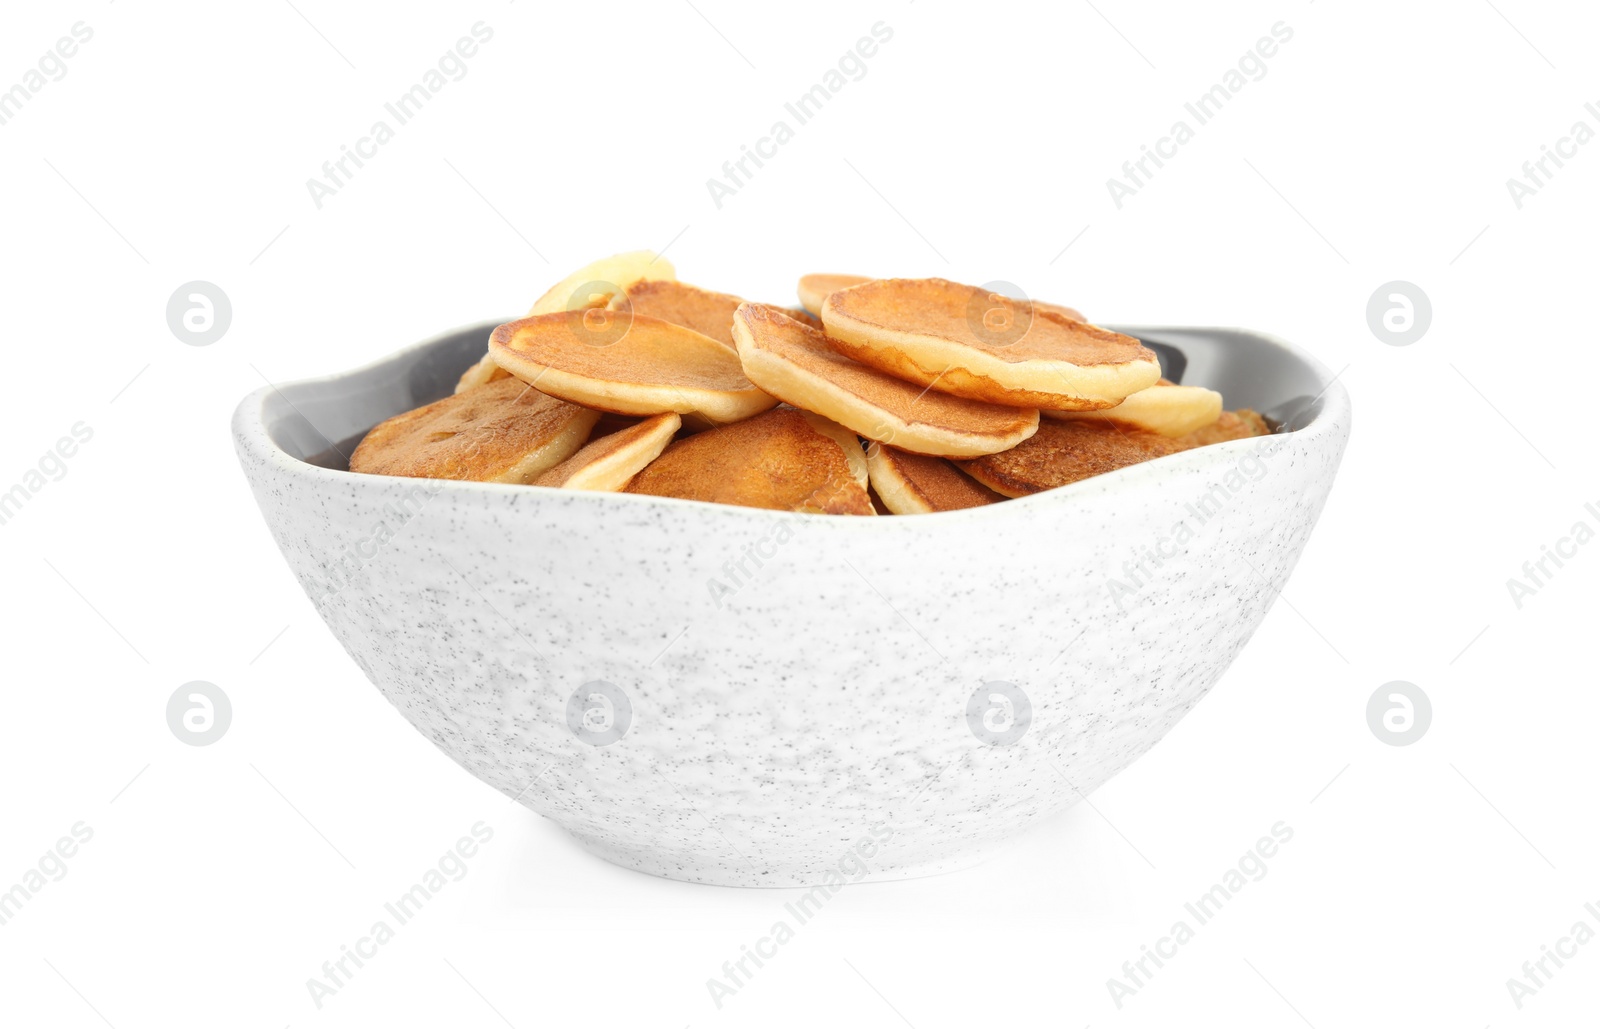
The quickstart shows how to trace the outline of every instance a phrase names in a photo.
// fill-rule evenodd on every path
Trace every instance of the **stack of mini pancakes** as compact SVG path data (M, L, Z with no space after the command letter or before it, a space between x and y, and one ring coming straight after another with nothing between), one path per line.
M350 459L355 472L647 494L755 507L832 514L917 514L968 508L1031 494L1198 446L1269 433L1268 424L1253 410L1224 411L1220 393L1164 381L1155 355L1137 340L1090 324L1074 309L938 279L879 279L842 275L805 275L798 284L802 310L762 304L678 282L671 264L651 252L617 254L579 270L543 294L526 317L494 329L486 355L462 376L454 395L382 422L368 433Z

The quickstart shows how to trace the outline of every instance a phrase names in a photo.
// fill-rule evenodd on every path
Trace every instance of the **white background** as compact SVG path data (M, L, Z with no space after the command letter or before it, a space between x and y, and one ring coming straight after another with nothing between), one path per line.
M1589 144L1519 209L1505 183L1600 100L1594 10L1542 0L1191 4L815 3L775 10L722 0L631 5L174 3L7 4L0 27L0 90L13 84L80 19L95 36L0 133L0 273L7 380L0 491L19 481L77 421L93 439L1 530L6 616L0 890L11 886L79 820L95 835L0 933L0 1023L23 1026L689 1025L1576 1026L1600 999L1600 942L1589 944L1518 1010L1505 983L1600 901L1600 836L1594 817L1596 546L1586 547L1518 610L1505 583L1599 502L1589 385L1600 375L1592 308L1600 143ZM1093 796L976 871L847 890L719 1011L705 982L770 928L787 896L659 881L590 859L556 827L474 780L413 731L344 656L275 552L233 457L227 421L239 398L263 383L344 370L452 326L516 313L569 270L617 250L665 247L686 282L786 302L796 275L817 270L1009 281L1107 322L1246 325L1294 339L1338 372L1355 399L1356 429L1337 486L1283 600L1216 689L1160 746ZM305 985L479 819L496 835L438 899L318 1011ZM1295 838L1148 986L1116 1008L1105 984L1281 819ZM704 185L881 19L894 39L721 210ZM495 35L454 81L319 210L305 186L480 19ZM1105 184L1281 20L1294 38L1145 188L1116 207ZM168 295L195 278L217 282L233 300L233 327L210 347L184 346L165 325ZM165 724L168 695L200 678L232 697L233 727L210 747L185 746ZM1367 697L1400 678L1432 697L1433 727L1413 746L1386 746L1366 725ZM1420 343L1393 348L1367 328L1368 296L1395 278L1422 286L1435 315Z

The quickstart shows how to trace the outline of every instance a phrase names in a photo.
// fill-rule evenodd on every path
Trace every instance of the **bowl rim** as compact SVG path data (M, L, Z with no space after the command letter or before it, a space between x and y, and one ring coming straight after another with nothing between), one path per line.
M230 423L237 450L284 473L322 482L361 482L389 486L405 482L426 483L430 489L459 496L514 497L556 493L568 502L587 500L597 504L665 505L778 524L896 523L907 516L817 518L814 514L620 492L582 491L532 485L363 474L316 465L287 453L268 432L264 416L267 401L276 393L293 409L295 404L284 392L337 383L388 367L402 367L419 354L469 331L492 329L499 321L464 325L441 332L360 365L342 371L276 383L269 380L240 399ZM1324 401L1309 422L1295 430L1213 444L1133 465L1033 495L972 508L913 516L920 519L939 519L941 524L960 520L1024 515L1091 489L1132 488L1182 464L1217 463L1219 458L1280 446L1292 438L1307 445L1342 436L1350 419L1350 398L1339 373L1333 375L1318 358L1279 336L1253 329L1227 326L1135 325L1119 323L1105 327L1140 338L1177 333L1217 333L1249 336L1287 352L1313 370L1324 386L1314 399Z

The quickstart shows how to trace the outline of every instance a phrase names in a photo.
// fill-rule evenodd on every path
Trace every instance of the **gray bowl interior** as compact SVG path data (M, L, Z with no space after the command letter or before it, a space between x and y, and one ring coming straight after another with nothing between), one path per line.
M349 455L372 426L392 416L449 395L463 371L483 356L491 330L500 322L490 322L445 334L349 374L296 383L273 389L264 402L263 419L269 436L286 454L314 465L345 470ZM1249 407L1263 413L1278 431L1293 431L1310 423L1320 411L1329 376L1316 362L1268 337L1237 329L1108 326L1139 339L1158 354L1165 377L1174 382L1206 386L1222 393L1229 408Z

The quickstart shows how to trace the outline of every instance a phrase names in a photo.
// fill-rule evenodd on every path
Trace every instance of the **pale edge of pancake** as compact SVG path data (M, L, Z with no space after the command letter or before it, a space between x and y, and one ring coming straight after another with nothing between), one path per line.
M1173 438L1181 437L1215 423L1223 411L1223 398L1220 392L1197 386L1170 385L1152 387L1129 396L1115 407L1097 411L1042 411L1044 415L1058 420L1091 419L1116 421Z
M822 317L828 334L851 345L870 350L892 349L931 379L946 375L951 368L959 368L976 377L986 379L1006 390L1115 401L1156 384L1160 377L1160 366L1155 356L1121 363L1080 366L1070 362L1038 359L1008 363L971 345L927 335L888 328L841 314L831 302L824 302Z
M900 474L886 454L886 448L879 446L869 446L866 452L870 481L886 508L896 515L925 514L934 513L934 509L914 486Z
M651 251L636 251L614 255L586 265L548 289L530 308L528 317L565 309L567 295L576 287L590 281L602 280L612 282L622 288L647 279L676 280L675 268L670 262ZM461 376L455 389L456 393L498 379L502 370L494 361L491 352L487 353ZM599 306L609 302L612 297L607 297Z
M490 481L506 483L527 484L544 472L570 457L584 445L594 425L600 417L599 411L583 410L576 414L559 434L544 445L531 451L510 469Z
M745 374L759 387L800 408L810 410L825 408L821 413L864 437L928 456L975 457L1009 450L1037 432L1038 412L1022 430L1002 435L982 435L949 430L923 423L913 424L773 352L760 348L745 324L735 317L734 333ZM830 400L829 404L817 402L819 392Z
M673 439L682 422L679 416L671 412L653 417L661 419L659 423L628 444L576 470L560 483L559 488L578 490L616 492L622 490L635 475L655 459ZM603 437L594 444L603 444L608 437ZM630 426L624 433L638 426ZM581 450L572 456L581 456Z

